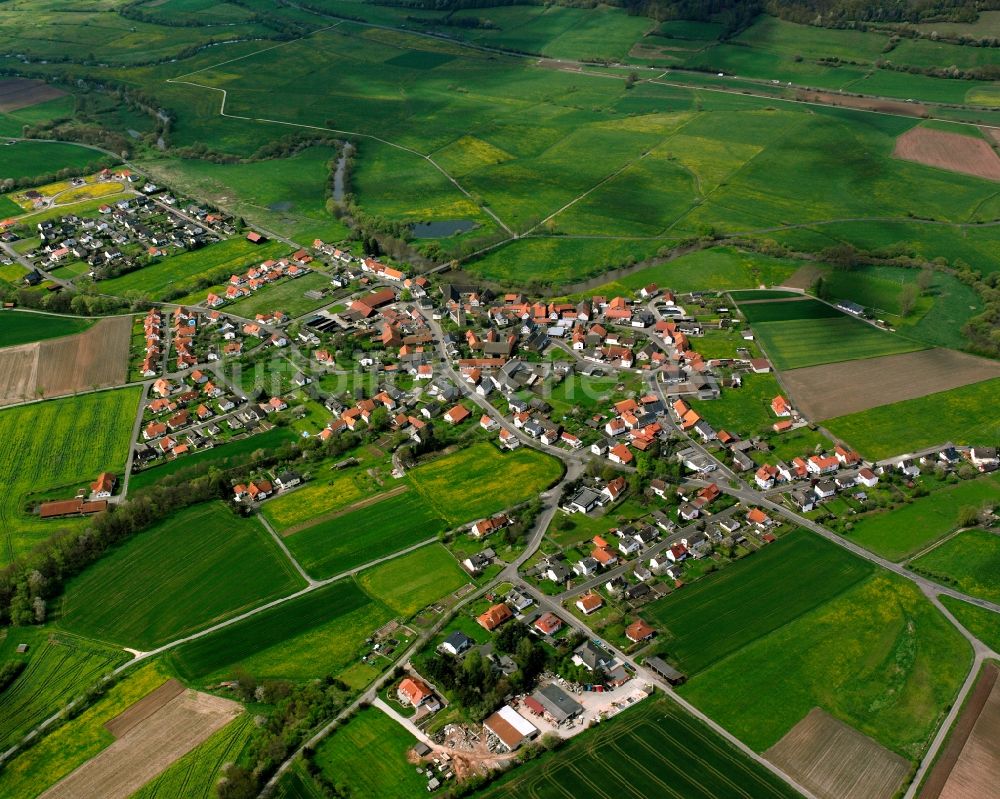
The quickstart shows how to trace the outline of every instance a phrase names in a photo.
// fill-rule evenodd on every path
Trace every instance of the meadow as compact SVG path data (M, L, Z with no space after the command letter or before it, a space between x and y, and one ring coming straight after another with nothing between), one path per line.
M89 328L96 320L40 314L22 311L6 310L0 318L0 347L6 347L79 333Z
M416 739L399 724L377 708L369 707L359 712L356 716L329 735L316 747L315 762L325 776L335 784L345 786L352 796L380 797L380 799L410 799L426 792L426 778L414 770L406 760L406 751L416 744Z
M140 393L137 387L45 401L0 411L0 481L5 487L0 504L0 526L5 534L0 561L7 563L56 531L77 528L82 522L73 518L46 523L25 512L29 495L40 492L71 499L78 487L89 484L104 470L121 476L127 459L132 428Z
M323 579L437 536L446 526L419 494L408 491L323 521L289 535L285 541L291 552L311 576Z
M203 467L215 467L223 470L245 464L248 456L259 450L274 450L296 439L295 433L284 427L275 427L270 430L244 438L228 442L209 449L201 450L132 474L129 485L130 491L137 491L148 487L165 478L190 468Z
M1000 387L1000 378L883 406L827 420L823 423L834 435L848 442L867 458L880 459L951 441L956 444L980 445L1000 439L1000 425L996 412L996 397Z
M771 401L783 391L772 373L760 374L746 373L742 377L742 384L740 388L723 388L720 397L714 400L693 401L689 404L710 423L717 431L723 429L744 437L763 431L768 431L777 419L770 407ZM698 340L694 339L692 344L699 353Z
M547 488L559 478L562 468L559 460L528 448L521 448L512 452L502 453L490 443L478 443L411 470L409 474L414 487L439 516L454 526L481 518L531 499ZM505 480L500 484L491 478L502 471Z
M900 508L857 519L849 536L851 540L889 559L900 560L919 551L958 526L959 511L963 507L1000 503L1000 477L996 475L967 481L933 490L930 494L916 498Z
M220 164L194 159L174 159L162 158L139 162L139 166L150 171L161 181L213 202L250 222L306 244L314 239L337 240L346 236L346 228L326 210L327 182L337 152L333 147L318 146L306 148L288 158L280 158L246 163ZM225 7L236 9L240 7L230 5Z
M401 616L410 616L436 600L440 599L469 582L468 577L451 554L441 544L433 544L400 557L388 561L360 574L357 579L358 584L371 595Z
M120 295L130 292L138 292L155 299L170 296L177 296L196 290L200 282L214 283L227 278L230 274L243 272L250 266L288 254L288 246L274 240L256 246L242 238L234 238L212 244L204 248L164 258L138 270L100 282L102 292Z
M758 752L772 746L813 708L818 706L914 763L923 754L966 674L972 653L967 643L910 581L883 572L858 584L771 633L757 639L696 676L680 689L683 695Z
M329 479L316 479L290 493L280 494L261 506L261 512L276 529L282 532L307 524L318 515L336 511L362 499L368 494L361 481L361 475L356 471L335 472Z
M1000 537L984 530L966 530L918 558L910 562L909 567L915 571L969 595L1000 603ZM1000 505L1000 490L992 502Z
M939 599L964 627L981 641L995 651L1000 651L1000 614L942 594Z
M3 148L3 176L16 179L29 178L42 174L52 174L61 169L66 168L77 170L95 170L115 161L105 154L91 148L67 143L22 141Z
M43 720L66 704L71 699L85 692L104 675L130 658L126 653L74 636L55 632L48 628L9 630L0 646L3 662L17 659L26 660L27 665L16 680L0 694L0 747L5 749ZM28 643L30 648L26 655L14 654L14 648L20 643Z
M10 762L0 772L0 799L21 799L28 796L36 796L110 745L114 739L103 725L171 677L160 662L153 662L127 674L90 707L57 728Z
M784 537L772 545L648 606L644 612L646 620L664 630L659 639L671 658L687 675L693 675L832 599L872 573L873 566L816 536L800 531Z
M151 649L301 588L306 584L257 519L238 517L219 501L189 507L134 537L111 552L67 585L62 601L60 626L73 632L143 650Z
M556 799L567 796L682 796L686 799L707 799L724 796L741 796L747 799L772 799L797 797L797 792L737 751L707 727L664 696L656 695L572 739L559 750L519 767L490 787L474 795L486 799L514 796L529 796L541 799Z
M215 799L217 795L216 785L222 776L223 769L228 763L237 762L241 753L252 735L254 728L252 717L245 713L221 729L135 793L129 799L159 799L182 796L186 799Z
M755 326L760 323L784 322L802 320L818 320L832 318L841 318L845 315L840 311L823 302L807 298L792 298L758 302L743 302L739 304L740 310L748 322Z

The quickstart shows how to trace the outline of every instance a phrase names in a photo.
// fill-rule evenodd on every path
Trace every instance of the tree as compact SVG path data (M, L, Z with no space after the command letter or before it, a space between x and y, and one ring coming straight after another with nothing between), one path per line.
M933 281L934 275L933 270L929 267L924 267L917 276L916 284L919 289L921 294L926 294Z
M908 283L902 287L899 300L900 308L900 314L905 317L910 315L913 311L918 295L918 289L916 284Z
M627 90L633 88L639 78L638 72L632 71L626 78L625 83L625 87Z
M36 596L32 603L32 607L35 623L40 624L44 623L46 616L47 605L45 600L41 596Z
M960 527L971 527L977 525L979 521L979 509L974 506L964 506L960 508L958 515L958 523Z

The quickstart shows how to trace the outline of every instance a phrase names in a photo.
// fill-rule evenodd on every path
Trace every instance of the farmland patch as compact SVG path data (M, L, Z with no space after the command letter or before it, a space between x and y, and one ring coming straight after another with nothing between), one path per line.
M1000 376L1000 363L949 349L936 348L920 351L793 369L782 373L782 379L796 407L809 419L818 420L841 416L960 387Z
M954 587L966 594L996 602L1000 601L1000 536L986 530L972 529L961 532L910 563L910 568L937 581ZM997 485L993 497L982 503L991 506L1000 505L1000 485ZM978 503L970 502L970 506L977 507Z
M791 297L766 300L758 302L753 299L740 301L738 306L748 322L753 325L765 322L779 322L797 320L835 318L843 318L843 313L827 304L811 298L796 295Z
M107 748L41 795L43 799L72 799L83 796L100 796L104 799L125 799L240 714L243 709L237 702L186 689L180 691L136 723L109 727L109 731L120 736ZM140 713L145 714L149 708L143 706ZM156 696L157 705L164 695Z
M60 97L67 93L57 87L43 81L23 78L0 79L0 113L7 113Z
M897 138L893 153L895 157L946 170L993 180L1000 180L1000 158L984 139L925 127L916 127Z
M379 565L359 575L358 582L366 591L400 615L409 616L467 583L469 578L446 548L438 544L433 544Z
M815 708L774 746L765 753L767 757L820 799L892 799L910 770L909 762L820 709Z
M0 347L14 346L83 332L98 320L36 313L28 311L5 310L0 318Z

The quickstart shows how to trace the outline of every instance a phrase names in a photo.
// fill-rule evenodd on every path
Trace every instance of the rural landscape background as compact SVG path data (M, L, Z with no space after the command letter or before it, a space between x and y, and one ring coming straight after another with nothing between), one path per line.
M476 796L881 799L1000 798L1000 205L1000 5L968 0L634 0L542 2L454 0L0 0L0 704L0 799Z

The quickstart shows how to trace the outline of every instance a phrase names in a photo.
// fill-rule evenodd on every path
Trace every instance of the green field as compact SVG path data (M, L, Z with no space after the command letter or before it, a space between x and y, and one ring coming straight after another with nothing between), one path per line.
M456 590L469 582L468 577L448 550L439 544L434 544L374 567L358 576L358 582L364 590L402 616L409 616L433 602Z
M502 453L490 443L478 443L414 469L409 473L414 487L434 510L452 526L471 522L533 498L558 479L561 473L561 464L557 459L528 448L521 448L512 452ZM494 478L500 472L505 478L498 483Z
M949 441L961 445L982 445L1000 440L1000 424L996 411L996 399L1000 386L1000 379L994 379L891 404L823 421L824 426L836 436L848 442L867 458L881 459Z
M971 657L969 645L909 581L881 572L748 645L696 676L680 690L684 696L757 751L763 751L775 743L813 708L818 706L914 762L923 754L966 674Z
M0 747L7 748L36 725L97 682L101 677L129 659L127 653L70 635L54 633L48 628L10 629L4 639L0 641L1 662L17 659L25 660L28 664L16 680L0 694ZM30 647L26 655L15 654L14 649L20 643L27 643Z
M876 328L859 320L838 313L838 316L818 319L801 319L779 322L764 322L752 326L757 338L775 368L780 371L815 365L873 357L925 349L926 345Z
M270 258L277 258L288 253L288 246L274 240L256 246L240 237L216 243L204 248L165 258L136 271L100 282L102 292L121 295L127 292L138 292L155 299L169 296L174 297L198 290L200 283L206 287L225 279L232 273L239 273Z
M63 598L60 625L69 631L145 650L184 636L256 606L304 587L304 581L257 520L237 517L219 501L187 508L126 542L68 584Z
M447 526L415 491L407 491L303 529L288 536L284 541L293 554L310 575L317 578L327 578L436 536Z
M0 799L22 799L36 796L109 746L115 740L103 725L171 677L159 662L153 662L127 674L91 706L56 729L8 763L0 773Z
M314 480L290 493L281 494L262 505L261 512L276 529L283 532L307 523L318 515L333 512L366 498L366 488L362 485L359 473L348 471L334 474L331 478Z
M224 469L245 464L247 456L258 450L274 450L296 439L295 433L286 427L275 427L268 431L186 455L182 458L165 462L139 472L134 472L130 478L129 491L136 491L150 486L168 476L188 468L203 465L210 465L220 469Z
M182 796L186 799L213 799L217 798L216 784L222 776L223 767L229 763L236 762L255 729L250 714L243 714L228 724L179 760L171 764L169 768L132 795L131 799L159 799Z
M4 537L0 561L7 562L57 531L79 527L82 521L73 519L47 522L23 512L28 496L40 491L57 498L72 498L77 488L91 483L101 471L110 471L121 476L127 459L131 433L140 393L138 387L51 400L0 411L0 481L5 487L0 504L0 524Z
M397 722L377 708L367 708L323 740L316 749L315 761L325 776L335 784L345 786L352 796L378 797L382 799L410 799L426 792L426 777L416 774L406 759L406 751L416 744L416 739Z
M318 237L327 240L337 240L344 237L347 231L325 208L327 178L337 151L330 147L310 147L288 158L278 158L249 163L217 164L200 160L163 159L140 162L140 166L149 170L164 182L214 202L249 221L306 244ZM217 8L225 7L237 10L238 6L218 4Z
M0 347L6 347L79 333L89 328L96 320L40 314L9 310L0 315Z
M330 302L327 298L314 299L304 296L307 291L323 291L331 288L329 276L319 272L312 272L298 278L284 281L274 285L264 287L249 297L226 307L227 312L246 318L253 318L259 313L265 314L280 310L293 318L314 310Z
M393 617L393 613L367 595L351 580L337 582L179 647L167 657L183 679L209 684L231 675L238 666L260 678L309 679L337 673L357 657L359 648L372 632Z
M1000 615L994 612L942 594L939 599L945 606L967 630L984 643L995 651L1000 651Z
M800 796L794 790L737 751L703 724L679 708L675 703L660 695L649 699L573 739L558 751L519 767L492 787L474 795L491 799L513 796L527 796L539 799L558 799L569 796L669 796L687 799L711 799L734 796L755 799Z
M873 572L872 565L809 533L796 532L753 555L648 606L644 612L647 620L664 630L660 640L671 657L687 675L697 674L731 654L837 596Z
M771 301L757 302L740 302L739 308L749 323L755 327L760 323L786 322L800 320L816 320L834 318L843 318L845 314L823 302L817 300L805 298L795 298L788 300L775 299Z
M937 581L955 588L966 594L1000 603L1000 538L996 534L982 530L966 530L910 563L910 568ZM993 499L993 504L1000 504L1000 489Z
M710 423L717 431L723 429L744 437L769 429L777 419L770 407L771 401L783 391L772 373L758 374L747 373L742 376L742 386L738 388L723 388L720 397L715 400L693 401L689 404ZM696 339L693 343L696 350L700 351Z
M900 560L919 551L958 526L958 517L961 507L1000 503L1000 476L995 476L966 481L935 490L931 494L918 498L897 509L856 520L849 536L851 540L889 559Z
M14 145L4 148L2 161L3 165L3 177L16 179L33 177L38 175L53 174L64 168L78 170L91 168L96 169L108 163L113 163L116 159L90 148L67 143L22 141Z

